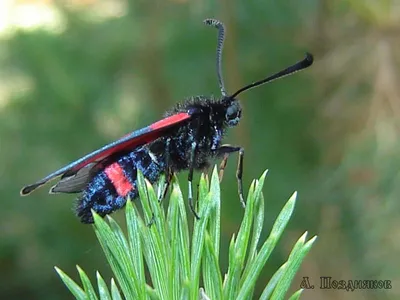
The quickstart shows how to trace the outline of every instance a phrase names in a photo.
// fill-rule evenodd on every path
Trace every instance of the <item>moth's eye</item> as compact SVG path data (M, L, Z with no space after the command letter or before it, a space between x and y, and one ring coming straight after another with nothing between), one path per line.
M230 106L229 106L226 111L225 120L226 124L231 127L237 125L240 119L241 115L241 110L239 106L234 104Z
M226 117L227 121L230 120L235 119L238 115L238 111L236 106L232 106L228 107L226 114Z

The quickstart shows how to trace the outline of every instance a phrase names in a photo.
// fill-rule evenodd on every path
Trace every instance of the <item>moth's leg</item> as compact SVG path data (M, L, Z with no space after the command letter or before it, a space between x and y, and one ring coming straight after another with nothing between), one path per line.
M243 207L245 208L246 205L244 200L243 191L243 183L242 179L243 171L244 150L243 148L240 148L239 152L237 170L236 175L238 183L238 189L240 200L242 204Z
M223 178L225 167L226 169L227 162L230 154L229 153L225 153L223 156L223 158L220 164L219 171L219 180L221 183Z
M238 186L238 192L240 201L243 207L245 207L245 203L243 193L243 184L242 180L243 170L244 148L236 146L228 145L223 145L217 149L216 150L216 156L224 156L220 165L219 178L221 182L223 177L225 166L226 168L228 158L230 154L234 152L238 152L239 153L238 160L236 175Z
M147 224L146 226L149 228L154 224L155 220L155 216L154 212L152 212L152 216L150 220Z
M166 178L164 184L164 188L161 194L161 199L159 199L159 203L161 204L162 200L165 199L170 186L170 184L172 180L173 174L172 172L168 172L168 175L167 173Z
M168 190L172 175L170 175L170 167L169 169L170 161L170 138L168 138L165 142L165 144L159 143L154 143L149 149L149 155L153 162L154 163L161 167L160 162L159 162L157 157L161 151L166 154L165 155L165 164L164 169L165 175L163 187L158 189L158 193L157 198L160 205L162 201L165 197ZM152 212L152 216L150 220L147 224L148 227L152 227L151 226L155 221L155 216L154 212ZM160 148L160 145L165 145L165 147Z
M235 152L239 152L242 148L240 147L234 146L227 144L222 145L222 146L215 150L215 156L219 157L223 156L223 158L220 165L219 172L219 178L220 182L222 181L224 173L224 171L226 167L228 159L231 153Z
M189 167L188 182L189 186L188 186L189 202L189 206L196 219L199 220L200 218L196 212L195 209L193 199L193 183L192 185L194 167L195 161L195 157L197 145L197 142L193 141L192 143L190 156Z
M165 160L166 164L165 169L165 178L163 188L163 190L159 193L158 198L159 203L161 204L162 200L165 198L167 193L172 179L173 173L171 169L170 168L170 143L171 139L169 137L166 141L165 154Z
M163 184L163 189L160 194L158 198L158 202L160 206L161 204L163 199L165 198L169 188L173 173L171 172L168 173L170 174L166 174L164 185ZM147 225L150 228L155 221L155 215L153 211L152 212L152 216L150 220Z

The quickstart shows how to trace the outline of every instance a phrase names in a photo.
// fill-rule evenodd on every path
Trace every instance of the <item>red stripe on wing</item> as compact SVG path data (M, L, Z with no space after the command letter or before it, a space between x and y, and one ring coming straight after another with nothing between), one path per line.
M114 186L119 196L124 197L132 190L134 190L134 188L127 177L126 176L121 166L116 162L104 168L105 173L109 179L110 179Z
M154 130L161 129L169 126L183 121L191 117L192 116L187 113L180 113L173 115L163 119L150 125L149 127Z
M73 171L77 171L91 162L100 161L109 156L115 153L125 150L129 149L133 149L139 146L153 141L159 137L161 133L153 131L149 131L149 132L144 134L137 137L132 138L117 144L116 145L101 152L83 161L77 165L72 168ZM128 138L129 135L123 136Z
M122 142L118 143L113 147L111 147L91 157L77 165L71 169L75 171L83 167L92 162L101 160L115 153L128 149L134 149L134 148L151 142L162 136L163 129L173 125L181 122L190 118L192 116L187 113L179 113L174 115L167 117L148 126L140 130L144 131L144 133L132 138ZM128 138L131 134L126 134L123 138Z

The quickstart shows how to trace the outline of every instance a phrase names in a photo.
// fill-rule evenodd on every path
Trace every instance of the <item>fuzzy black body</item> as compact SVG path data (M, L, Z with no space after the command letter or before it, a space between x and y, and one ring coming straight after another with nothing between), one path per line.
M162 174L173 173L189 169L191 165L191 155L193 144L196 143L195 156L192 167L197 170L203 170L207 168L215 157L219 156L218 150L228 123L226 121L226 112L228 108L225 102L209 98L200 96L192 98L177 106L167 113L165 117L172 116L182 112L190 112L193 117L178 126L173 127L162 137L148 144L128 152L116 155L104 161L102 167L89 178L87 186L78 199L76 213L83 223L93 223L91 208L102 217L123 207L128 197L134 199L138 197L137 186L137 170L141 171L146 179L153 183L157 181Z
M222 101L202 96L196 96L186 101L182 104L178 104L176 107L166 114L166 116L172 115L180 112L189 111L193 113L193 117L184 124L176 128L168 135L160 139L165 146L170 139L170 145L169 149L165 148L161 151L169 152L170 158L170 166L173 172L177 172L188 169L190 165L190 161L191 149L194 142L197 143L194 163L193 168L197 170L203 170L210 166L213 158L217 155L216 151L221 144L225 132L228 126L225 120L227 105Z

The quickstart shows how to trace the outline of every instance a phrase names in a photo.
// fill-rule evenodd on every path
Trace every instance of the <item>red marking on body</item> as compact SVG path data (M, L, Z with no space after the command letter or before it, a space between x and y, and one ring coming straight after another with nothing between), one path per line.
M157 122L156 122L149 126L151 129L155 130L166 127L185 120L190 118L191 116L187 113L179 113L165 118Z
M114 163L106 167L104 171L113 184L119 196L125 197L131 190L134 190L134 188L127 177L126 177L122 168L117 162Z

